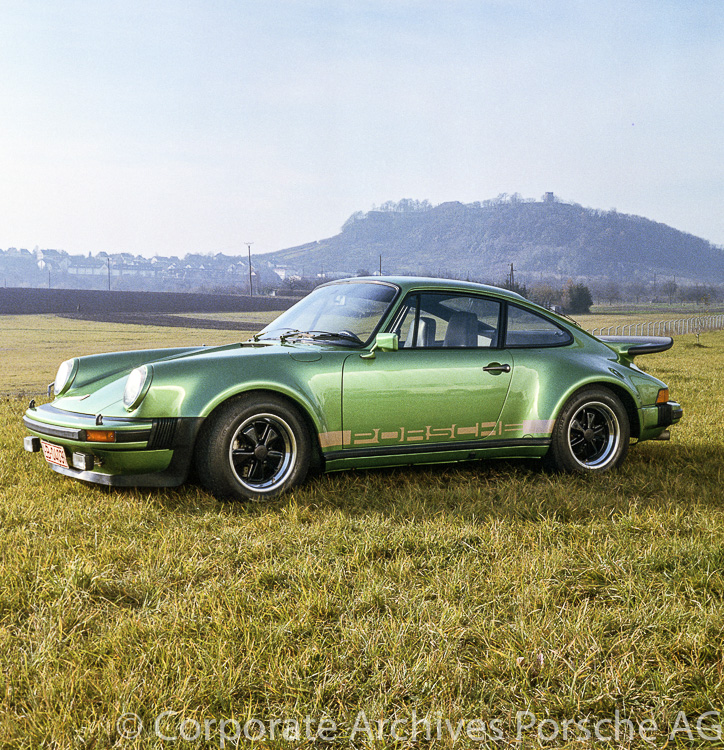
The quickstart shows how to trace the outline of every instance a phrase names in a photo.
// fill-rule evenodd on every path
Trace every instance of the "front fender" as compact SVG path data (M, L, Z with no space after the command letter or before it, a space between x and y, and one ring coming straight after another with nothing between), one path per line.
M208 357L203 356L169 362L154 363L153 381L146 397L139 407L129 416L141 418L166 417L207 417L219 406L230 399L252 391L266 391L279 394L298 404L309 416L319 432L341 430L341 379L342 363L347 353L339 351L323 352L320 357L311 361L301 361L290 356L290 350L281 346L261 353L220 352Z
M162 359L186 355L202 349L201 347L183 347L151 350L138 350L126 352L116 352L83 356L78 358L78 368L70 388L63 394L63 398L83 393L91 386L96 391L126 375L140 365Z

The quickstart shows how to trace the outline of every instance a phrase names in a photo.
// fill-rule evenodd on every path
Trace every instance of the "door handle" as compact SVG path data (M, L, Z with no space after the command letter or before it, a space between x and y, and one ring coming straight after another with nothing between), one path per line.
M495 362L490 364L483 368L484 371L494 373L501 373L499 372L508 373L512 370L509 364L500 364Z

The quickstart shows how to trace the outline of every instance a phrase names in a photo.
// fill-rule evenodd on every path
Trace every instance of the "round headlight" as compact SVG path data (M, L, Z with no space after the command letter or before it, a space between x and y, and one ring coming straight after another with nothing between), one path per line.
M152 371L150 367L143 365L133 370L128 376L125 387L123 397L123 402L125 407L128 411L132 411L138 407L145 396L150 386L152 375Z
M78 359L74 358L65 361L59 366L54 383L54 392L56 397L60 396L68 390L72 384L78 369Z

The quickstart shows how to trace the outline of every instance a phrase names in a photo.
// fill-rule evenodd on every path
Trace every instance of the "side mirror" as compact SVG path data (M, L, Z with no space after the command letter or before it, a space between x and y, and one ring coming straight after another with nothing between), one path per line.
M371 359L375 358L377 350L389 352L398 350L399 346L399 338L397 334L393 333L378 333L371 349L368 353L360 355L362 358Z

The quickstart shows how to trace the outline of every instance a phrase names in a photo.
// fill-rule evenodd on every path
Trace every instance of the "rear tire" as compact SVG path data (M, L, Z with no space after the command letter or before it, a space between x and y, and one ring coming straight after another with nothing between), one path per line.
M306 424L298 409L285 400L270 394L257 394L232 400L221 406L204 424L200 433L195 454L195 466L201 485L219 499L244 499L262 501L276 497L305 480L311 460L311 441Z
M573 395L560 412L553 429L551 446L546 457L546 463L556 470L572 473L602 472L617 467L627 455L630 437L630 425L626 410L620 400L612 391L602 387L589 387Z

